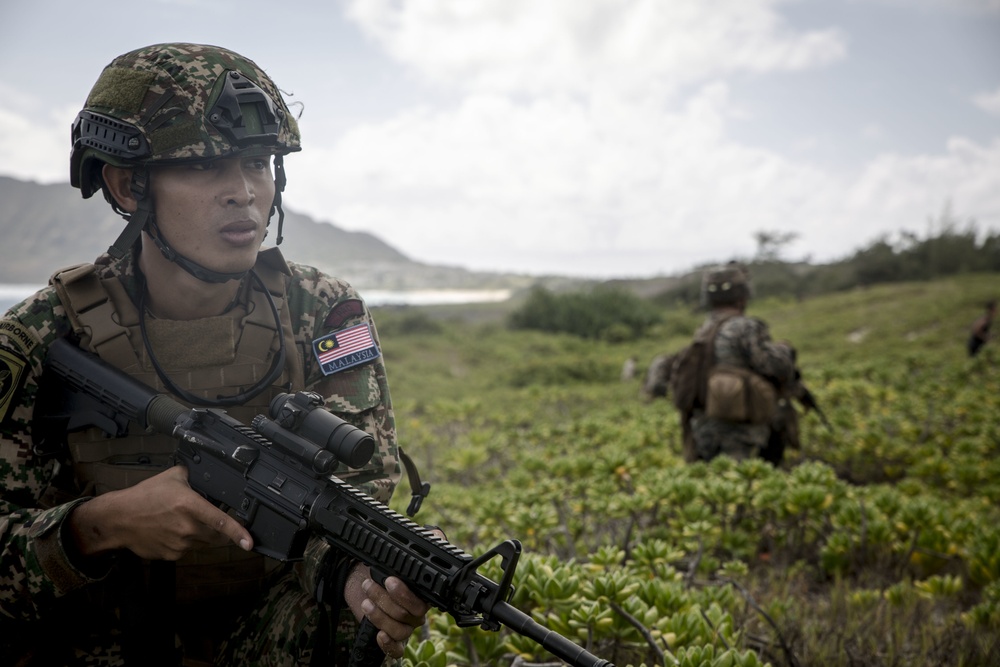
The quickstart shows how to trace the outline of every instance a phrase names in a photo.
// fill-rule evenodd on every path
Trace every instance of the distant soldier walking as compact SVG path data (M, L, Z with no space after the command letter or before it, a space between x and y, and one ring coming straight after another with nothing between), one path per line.
M990 331L996 312L997 305L995 300L991 300L986 303L984 314L977 318L971 327L970 334L967 345L968 355L972 357L976 356L981 348L991 337Z
M740 460L759 456L766 447L773 430L781 429L779 397L790 397L796 380L794 352L790 344L772 341L766 322L744 315L751 294L750 281L746 268L735 262L705 271L702 286L702 303L710 309L709 315L695 334L694 342L678 355L671 380L671 390L675 404L681 412L686 460L708 461L722 453Z
M631 382L635 377L637 366L637 359L633 356L629 356L623 364L620 376L621 382Z
M652 359L647 371L640 392L641 398L647 402L657 398L667 397L670 379L675 355L658 355Z

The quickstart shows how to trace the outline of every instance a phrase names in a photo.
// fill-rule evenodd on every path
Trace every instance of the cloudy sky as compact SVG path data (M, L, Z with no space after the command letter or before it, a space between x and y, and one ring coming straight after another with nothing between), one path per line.
M69 126L103 66L121 52L159 41L192 41L225 45L253 59L273 77L300 114L305 150L288 159L287 207L348 229L371 232L417 260L477 269L601 277L670 274L710 261L754 255L757 231L797 234L782 256L828 262L906 229L922 236L939 231L943 220L1000 233L1000 0L339 0L264 2L257 0L169 0L80 2L0 0L0 174L48 183L67 182Z

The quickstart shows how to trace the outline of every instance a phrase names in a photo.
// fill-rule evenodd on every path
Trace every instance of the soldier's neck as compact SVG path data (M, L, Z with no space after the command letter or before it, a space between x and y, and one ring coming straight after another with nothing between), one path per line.
M196 278L177 265L168 261L154 248L154 252L141 252L139 259L139 266L145 277L146 289L146 306L149 313L158 318L185 321L221 315L231 306L236 297L241 283L237 280L231 280L224 283L209 283Z

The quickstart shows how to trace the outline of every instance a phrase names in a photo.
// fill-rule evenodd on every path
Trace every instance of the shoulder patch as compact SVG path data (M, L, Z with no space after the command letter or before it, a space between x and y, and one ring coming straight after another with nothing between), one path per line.
M369 324L362 323L327 335L313 341L312 348L323 374L327 376L348 368L372 361L380 356L380 352L373 338Z
M20 352L25 359L29 358L32 352L38 344L38 341L33 333L21 325L18 321L11 319L0 320L0 335L6 335L11 347Z
M0 348L0 421L6 420L24 379L27 361L7 350Z
M335 305L325 319L324 324L324 328L338 328L350 318L360 316L364 314L364 307L361 299L348 299Z

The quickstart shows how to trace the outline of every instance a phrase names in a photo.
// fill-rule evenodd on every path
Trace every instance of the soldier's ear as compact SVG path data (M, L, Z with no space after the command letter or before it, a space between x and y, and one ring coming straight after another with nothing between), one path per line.
M137 209L137 202L131 191L131 183L133 170L121 168L105 163L102 168L102 176L108 191L122 210L131 213Z

